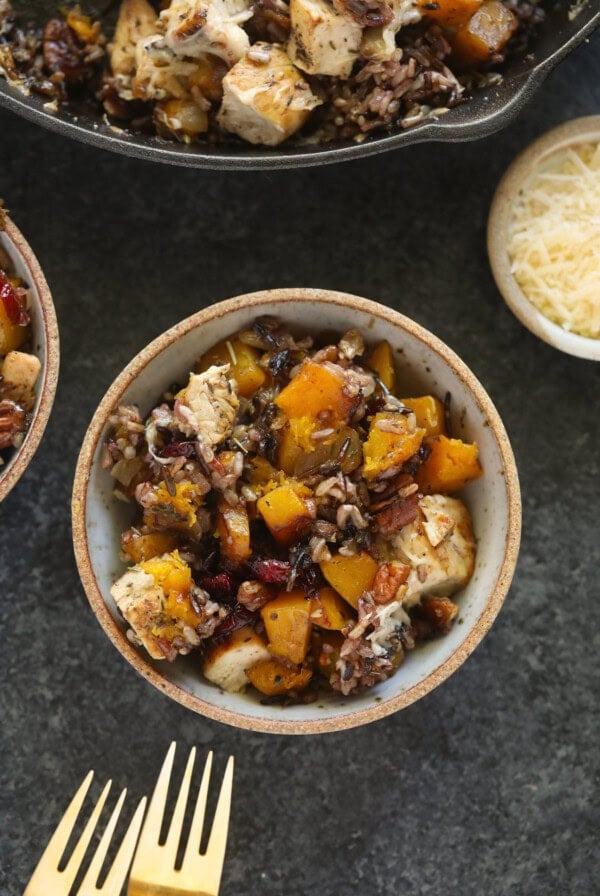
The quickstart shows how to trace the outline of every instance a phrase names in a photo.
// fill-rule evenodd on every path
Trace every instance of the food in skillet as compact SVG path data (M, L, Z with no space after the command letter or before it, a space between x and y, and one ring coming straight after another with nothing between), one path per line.
M112 121L155 130L159 135L187 142L202 139L213 142L237 137L254 144L276 146L293 136L318 142L350 138L363 141L369 133L388 127L407 127L440 115L465 100L471 88L498 82L499 74L492 70L511 53L524 55L532 29L544 17L535 0L317 0L172 0L155 7L147 0L122 0L114 29L83 15L78 5L48 21L42 31L19 25L7 0L0 0L0 70L11 82L47 95L51 104L91 91L103 104Z
M448 632L459 611L452 596L468 583L474 568L475 544L469 510L456 495L465 484L481 475L477 446L450 437L444 405L436 396L401 397L390 346L384 341L368 352L358 330L349 330L337 343L314 349L311 338L293 336L274 318L259 318L248 328L206 351L185 383L172 387L144 420L135 405L116 408L103 452L103 465L116 480L116 496L135 505L134 524L122 534L122 556L131 566L113 586L111 594L129 626L128 637L158 661L197 651L199 672L225 690L238 691L250 684L266 697L314 700L320 684L346 695L389 678L417 643Z
M8 458L10 451L21 445L29 423L29 416L35 404L35 386L41 370L41 361L28 350L31 342L31 333L28 289L15 274L9 256L0 245L0 470ZM0 229L2 222L2 209L0 205Z

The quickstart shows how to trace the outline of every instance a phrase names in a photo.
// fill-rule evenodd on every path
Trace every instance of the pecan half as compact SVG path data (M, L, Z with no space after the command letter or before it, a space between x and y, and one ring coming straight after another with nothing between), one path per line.
M371 588L374 602L379 605L386 604L395 599L399 588L405 583L410 571L410 567L400 563L393 562L391 563L383 563L379 568L376 574Z
M26 415L24 410L12 400L6 399L0 401L0 450L14 445L14 441L17 436L25 430Z

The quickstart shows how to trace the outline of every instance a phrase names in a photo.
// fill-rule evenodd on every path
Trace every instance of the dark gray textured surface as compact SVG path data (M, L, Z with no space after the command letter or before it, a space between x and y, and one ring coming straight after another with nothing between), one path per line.
M286 896L363 894L443 896L597 894L600 603L598 591L599 429L599 366L559 354L527 333L505 308L490 278L484 244L486 214L495 185L515 153L552 124L600 109L600 34L563 64L512 128L483 142L452 146L421 146L343 166L272 174L216 174L154 166L70 143L5 113L0 114L0 191L39 257L54 294L62 337L62 370L55 407L43 444L23 480L0 507L0 775L0 894L19 894L73 788L90 766L137 796L150 789L169 741L215 748L220 764L231 750L237 757L235 801L222 896ZM69 523L70 476L89 417L106 387L135 352L170 325L210 301L258 288L290 285L334 287L384 301L429 327L457 351L486 385L505 420L519 464L524 500L524 538L517 576L499 620L473 657L442 687L402 713L366 728L326 737L287 739L236 731L189 714L138 678L107 640L88 608L73 562Z

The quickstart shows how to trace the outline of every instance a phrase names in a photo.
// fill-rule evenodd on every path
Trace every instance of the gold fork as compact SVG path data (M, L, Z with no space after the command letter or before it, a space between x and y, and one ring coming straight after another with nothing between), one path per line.
M24 896L67 896L70 892L99 819L111 786L111 780L106 784L64 869L59 872L58 867L91 783L94 772L90 771L79 788L63 816L41 858L25 891ZM123 887L135 848L144 813L146 801L145 796L139 803L102 887L97 888L97 881L109 848L114 831L125 799L126 790L123 790L108 823L85 875L77 892L77 896L119 896Z
M165 810L176 745L172 743L163 764L150 804L132 866L127 894L133 896L218 896L226 846L230 809L234 759L230 756L224 775L206 853L199 854L213 755L211 751L206 761L181 868L175 867L196 752L195 747L191 750L177 799L167 838L163 845L159 844L160 832Z

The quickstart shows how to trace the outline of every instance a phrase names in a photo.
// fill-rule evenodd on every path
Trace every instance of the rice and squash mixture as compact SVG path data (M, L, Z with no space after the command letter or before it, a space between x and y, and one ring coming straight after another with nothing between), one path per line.
M259 145L276 146L291 138L297 141L364 140L369 134L394 127L406 128L443 114L466 99L473 87L488 86L502 78L498 67L509 54L525 55L533 29L544 18L541 6L531 0L171 0L155 6L147 0L121 0L116 19L84 16L79 6L65 8L48 22L31 24L15 15L8 0L0 0L0 72L14 85L46 95L49 110L82 95L93 96L116 126L145 130L182 142L240 140Z
M41 369L41 361L30 350L31 340L30 295L27 286L16 275L10 257L0 243L0 472L13 451L21 445L29 425L36 398L35 388ZM4 214L0 201L0 232L3 228Z
M447 422L449 400L430 395L406 397L387 341L367 349L360 331L350 330L336 343L315 347L310 337L293 335L276 318L258 318L250 328L233 335L204 353L184 382L171 387L145 418L134 405L116 408L103 450L103 466L115 480L115 496L132 505L132 525L121 534L122 558L129 566L110 591L129 628L128 638L156 660L174 661L181 654L196 653L198 673L224 690L239 691L251 685L264 699L312 701L322 687L348 695L388 679L419 643L448 632L460 609L453 596L470 581L477 551L469 511L455 493L482 474L477 446L452 437Z

